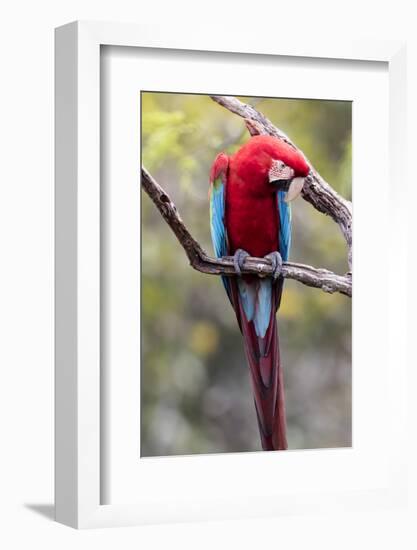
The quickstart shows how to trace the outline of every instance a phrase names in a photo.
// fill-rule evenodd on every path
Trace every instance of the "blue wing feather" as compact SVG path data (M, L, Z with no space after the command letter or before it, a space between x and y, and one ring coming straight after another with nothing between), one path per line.
M291 244L291 208L290 204L285 202L286 191L278 191L277 198L279 217L280 221L279 238L279 251L283 260L288 262L290 250Z
M211 233L214 250L216 257L220 257L227 254L226 245L226 232L224 223L225 207L225 202L224 193L225 187L220 178L214 182L212 187L210 201Z
M216 257L220 258L227 255L227 240L225 224L225 184L221 176L212 182L212 186L210 196L210 218L211 234L213 246ZM221 278L226 291L231 300L231 296L230 284L227 277L223 276Z

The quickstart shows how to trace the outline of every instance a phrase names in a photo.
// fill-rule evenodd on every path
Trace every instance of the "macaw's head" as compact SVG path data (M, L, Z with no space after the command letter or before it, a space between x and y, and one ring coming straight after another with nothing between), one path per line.
M283 141L271 136L254 136L234 155L240 174L246 181L250 180L253 191L262 193L281 190L286 191L285 200L288 202L296 198L300 193L303 187L305 179L310 174L310 168L301 152Z

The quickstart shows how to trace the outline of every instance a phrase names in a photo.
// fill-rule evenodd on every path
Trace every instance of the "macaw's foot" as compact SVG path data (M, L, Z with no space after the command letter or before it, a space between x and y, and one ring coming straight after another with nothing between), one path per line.
M250 256L247 252L242 249L237 249L235 253L234 252L233 261L234 267L237 275L240 277L242 276L242 272L241 271L243 268L245 258Z
M282 262L283 264L282 258L279 252L275 251L265 256L264 258L270 260L271 262L273 271L272 276L273 280L276 281L280 275L282 270Z

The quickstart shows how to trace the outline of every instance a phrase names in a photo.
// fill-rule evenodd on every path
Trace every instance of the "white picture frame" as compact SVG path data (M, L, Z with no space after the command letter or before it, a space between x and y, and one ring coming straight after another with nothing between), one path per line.
M395 449L387 449L387 466L389 473L383 487L351 492L288 491L284 500L272 502L268 501L254 513L242 503L242 495L229 494L228 499L209 500L196 506L189 502L179 506L173 493L162 505L145 507L134 503L101 504L101 467L104 449L101 443L101 415L105 414L101 406L100 361L101 316L100 259L100 49L102 45L199 51L284 56L307 59L320 58L339 60L376 61L388 63L389 85L389 185L396 189L396 182L404 180L405 122L405 45L400 42L376 41L324 43L307 40L271 37L259 32L249 47L244 30L235 29L232 33L218 33L214 44L211 29L191 29L187 37L180 36L174 28L105 23L75 22L56 29L56 431L56 520L76 528L130 525L148 522L219 518L311 511L320 509L399 504L405 497L405 487L403 426L405 422L405 411L402 399L405 391L406 358L404 336L400 321L395 328L398 352L395 376L388 377L393 389L392 402L396 441ZM397 253L396 278L403 267L406 251L406 228L399 206L390 212L396 228L396 241L404 243ZM399 291L389 305L393 316L405 323L405 291Z

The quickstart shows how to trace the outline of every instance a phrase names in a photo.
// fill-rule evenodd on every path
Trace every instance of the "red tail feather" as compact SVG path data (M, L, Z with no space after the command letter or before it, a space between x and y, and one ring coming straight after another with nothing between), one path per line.
M287 449L283 374L280 359L278 334L276 316L276 307L272 307L269 325L264 338L259 338L256 334L253 322L247 320L239 295L235 281L231 279L232 299L236 315L243 337L246 356L249 365L262 445L264 450L283 450ZM282 281L278 281L273 290L273 302L278 307L282 289Z

